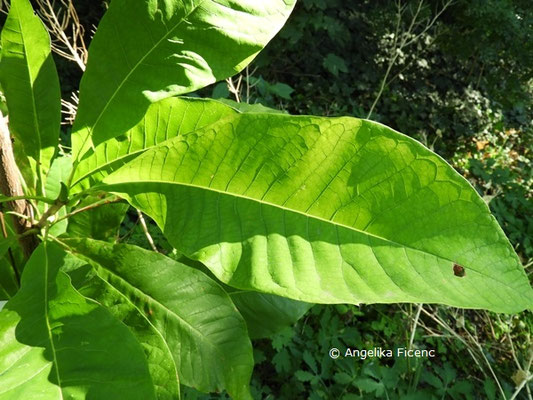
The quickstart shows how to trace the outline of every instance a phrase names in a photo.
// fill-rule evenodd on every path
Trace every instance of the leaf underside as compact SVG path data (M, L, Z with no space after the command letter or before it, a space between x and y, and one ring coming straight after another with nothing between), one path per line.
M501 312L515 312L531 306L533 295L522 266L507 239L486 205L467 181L458 174L442 159L412 139L374 122L349 118L296 117L283 115L242 114L228 117L204 129L169 140L148 151L107 177L101 187L123 196L157 222L172 245L189 257L201 261L223 282L238 288L275 294L314 303L378 303L411 302L439 303L468 308L484 308ZM465 277L455 277L453 269L455 262L465 268Z
M307 303L275 295L253 291L246 291L233 288L219 281L206 266L197 261L181 256L178 261L190 267L198 270L202 272L219 283L230 296L233 303L246 322L248 333L251 339L267 338L296 323L314 304Z
M60 123L60 90L48 34L27 0L13 0L2 34L0 81L8 100L10 123L23 176L31 189L55 199L64 183L71 183L70 195L98 189L116 194L155 220L170 243L187 257L202 262L221 282L239 290L227 292L207 274L162 255L133 246L83 238L113 241L128 205L114 203L77 215L48 231L69 250L50 242L41 243L25 266L20 290L9 264L0 264L0 299L10 299L0 314L0 399L180 399L180 383L207 392L225 390L236 399L250 399L249 384L253 366L250 338L267 337L300 318L315 303L434 303L512 313L533 307L533 290L513 248L486 205L470 184L439 157L412 139L377 123L351 118L298 117L275 113L260 105L224 104L212 100L170 97L192 92L241 71L281 28L294 6L294 0L153 0L141 1L113 0L92 41L89 62L80 86L80 106L72 132L74 174L71 159L57 157L55 166L50 167L57 146ZM76 204L79 209L100 201L99 192ZM329 70L336 75L344 67L331 57ZM0 256L4 256L13 239L0 242ZM33 188L34 182L49 174L45 187Z

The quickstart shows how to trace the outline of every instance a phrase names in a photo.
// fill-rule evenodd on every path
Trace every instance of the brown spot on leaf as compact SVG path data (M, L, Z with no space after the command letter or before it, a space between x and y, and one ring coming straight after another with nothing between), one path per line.
M456 263L454 263L453 268L454 275L460 277L464 277L465 275L465 268L460 265Z

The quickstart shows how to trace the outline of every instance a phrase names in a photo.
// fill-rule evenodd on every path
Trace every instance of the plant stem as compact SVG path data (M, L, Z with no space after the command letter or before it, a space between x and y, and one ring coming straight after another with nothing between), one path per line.
M136 209L138 216L140 224L149 244L153 251L158 252L159 252L150 234L146 223L141 211L138 209Z
M104 199L80 208L73 211L57 219L55 222L56 223L68 218L72 217L73 215L93 209L107 204L116 203L123 201L123 199L116 197L114 198L109 199Z
M411 349L412 349L413 344L416 331L422 307L423 307L423 304L421 302L418 306L416 314L414 320L408 348Z
M511 398L508 400L514 400L525 386L527 390L529 396L531 399L531 394L529 390L529 386L526 386L526 385L529 381L533 380L533 374L530 372L531 366L533 362L533 351L530 349L531 354L528 361L523 370L526 374L525 378L520 383L517 387ZM519 369L522 369L519 363L518 365ZM509 338L510 342L511 340L509 334L507 334Z
M48 218L56 213L59 209L65 205L65 202L58 200L56 200L42 215L40 219L36 225L39 228L44 228L47 223Z
M532 376L528 378L523 380L516 389L512 396L509 400L514 400L518 395L526 384L527 383L532 379L533 379L533 374Z
M33 211L29 202L23 198L19 198L24 196L19 171L14 158L11 138L6 120L0 112L0 187L2 194L9 198L18 198L15 200L7 201L8 208L18 214L29 217L29 220L16 215L12 215L15 232L19 235L23 234L32 227L31 221L33 216ZM29 257L38 245L38 240L37 236L32 234L18 237L25 259Z

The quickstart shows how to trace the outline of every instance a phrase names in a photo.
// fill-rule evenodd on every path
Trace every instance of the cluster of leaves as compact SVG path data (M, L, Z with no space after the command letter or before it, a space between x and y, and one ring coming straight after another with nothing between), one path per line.
M269 337L304 314L312 303L430 302L516 313L532 304L532 291L516 255L482 199L445 161L414 140L380 124L353 118L298 117L255 106L181 96L241 71L284 24L294 3L275 0L263 3L206 1L200 4L169 0L164 3L113 0L91 44L89 63L80 85L80 104L72 132L72 153L57 151L60 119L60 88L46 32L27 0L13 0L2 34L1 84L6 97L18 166L24 181L24 195L1 198L3 203L25 200L35 215L12 214L31 225L21 236L7 223L1 250L21 253L29 235L38 241L29 260L4 256L0 279L2 298L10 300L0 314L0 396L9 399L40 395L49 398L112 398L167 399L180 397L180 384L206 392L224 390L237 399L251 398L248 385L253 366L251 338ZM329 396L323 377L334 364L325 353L318 364L315 350L299 345L303 364L293 364L283 351L295 337L287 331L274 339L274 367L280 374L296 368L297 388ZM342 392L381 396L408 372L409 365L351 367L343 364L332 380ZM174 258L121 243L136 227L117 237L117 229L130 206L150 216L160 229ZM427 382L440 394L469 392L469 385L451 385L454 373L445 363L432 374L423 374L406 388L405 395ZM270 84L262 78L247 77L246 81L265 99L290 99L292 88L280 83ZM325 322L302 326L308 338L326 322L343 335L345 346L357 332L347 324L343 329L327 309ZM350 66L334 53L328 53L321 65L335 77L348 72ZM256 361L264 360L266 352L256 351ZM283 385L272 392L290 395Z
M429 399L447 397L454 399L473 398L474 386L465 376L458 377L457 372L447 360L446 349L441 340L437 349L439 356L438 360L425 358L371 358L361 359L357 357L340 358L334 361L329 358L328 350L333 347L341 349L341 355L346 348L365 349L389 349L408 345L410 328L400 313L391 313L389 309L377 306L369 310L364 308L360 309L325 308L320 306L315 306L306 320L299 322L295 330L288 330L272 339L272 349L276 351L272 359L276 372L276 383L280 384L277 395L272 398L288 398L301 397L301 393L309 393L309 398L316 399L338 398L343 399ZM418 346L432 348L436 345L435 341L417 340ZM313 342L309 340L313 332L321 332Z
M533 112L531 80L533 76L530 46L533 42L531 25L532 7L530 2L493 0L489 2L454 2L449 11L442 14L433 28L424 34L399 56L392 69L395 79L388 83L374 117L416 138L439 153L451 159L458 170L469 171L468 176L488 201L497 194L490 204L491 209L521 254L524 263L528 265L533 253L531 249L533 201L531 154L533 123L530 116ZM303 0L297 5L290 21L256 61L255 73L268 81L290 85L293 101L273 96L265 90L252 90L246 101L260 103L298 113L365 116L387 67L398 11L395 4L368 2L340 6L337 2ZM490 141L492 151L480 153L475 143ZM427 2L426 14L437 11L441 2ZM404 11L401 28L406 29L412 15ZM410 11L418 2L405 2ZM256 78L245 76L245 80L253 83ZM349 40L355 31L359 40ZM418 22L423 22L424 15L418 15ZM223 97L231 96L227 90Z
M512 397L516 387L526 375L524 370L516 365L515 356L521 365L527 366L531 355L531 343L533 336L533 314L504 315L487 312L461 310L439 306L424 306L434 317L421 315L413 337L414 349L435 349L437 358L340 358L332 361L328 353L331 348L346 349L364 349L408 347L412 330L416 306L398 305L371 305L360 307L345 305L328 306L315 304L301 321L266 338L253 340L255 367L251 382L251 391L254 399L300 398L319 399L389 399L414 400L447 398L460 400L483 399L493 400ZM124 228L124 240L149 249L148 243L137 222L126 221ZM167 244L156 225L152 222L149 226L150 232L161 251L168 252L168 256L178 260L182 257ZM185 400L203 400L230 399L225 393L207 395L185 387L182 395ZM527 399L525 390L515 398ZM133 214L130 221L139 221Z

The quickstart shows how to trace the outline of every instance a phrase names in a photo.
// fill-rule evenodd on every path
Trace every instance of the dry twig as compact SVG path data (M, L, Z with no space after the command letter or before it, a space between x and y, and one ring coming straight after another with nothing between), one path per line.
M88 54L84 39L85 30L79 19L77 12L71 0L36 0L38 7L37 12L45 24L51 36L52 50L61 56L76 63L83 72L85 69Z

